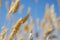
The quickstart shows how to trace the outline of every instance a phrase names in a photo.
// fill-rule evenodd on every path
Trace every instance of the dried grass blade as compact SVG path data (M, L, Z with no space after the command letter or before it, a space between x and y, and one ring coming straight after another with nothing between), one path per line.
M49 39L58 38L58 36L56 35L51 35L53 36L49 36Z
M16 1L10 9L7 15L8 20L12 14L12 13L16 13L19 7L20 1L21 0L16 0Z
M19 19L15 25L12 27L14 27L10 35L9 40L12 40L15 35L16 35L17 31L19 31L19 29L21 26L21 24L25 23L28 19L30 14L28 14L25 18L21 19Z

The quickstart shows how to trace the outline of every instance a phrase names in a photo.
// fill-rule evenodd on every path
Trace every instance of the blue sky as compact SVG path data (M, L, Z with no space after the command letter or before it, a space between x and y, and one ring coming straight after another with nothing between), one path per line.
M20 17L25 17L27 14L27 8L30 7L31 7L31 15L33 19L35 19L39 18L41 21L43 19L45 12L45 5L48 3L50 7L53 3L55 7L55 11L57 15L58 18L59 16L59 9L58 5L57 0L38 0L38 3L36 5L35 0L21 0L21 1L20 5L24 4L24 9L22 13L23 14L19 14L18 10L16 13L16 15L15 13L11 19L12 19L10 22L10 23L6 20L6 16L8 12L8 10L6 8L5 4L6 0L2 0L2 2L3 2L1 7L0 8L0 31L1 33L1 28L4 24L4 26L9 26L10 24L11 27L14 23L16 21L12 18L15 18L15 16L17 21ZM11 4L11 0L8 0L9 4ZM9 25L8 25L8 24L9 24Z

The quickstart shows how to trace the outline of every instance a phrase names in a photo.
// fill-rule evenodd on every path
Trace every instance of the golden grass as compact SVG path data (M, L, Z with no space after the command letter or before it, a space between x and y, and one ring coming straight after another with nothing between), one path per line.
M3 40L5 39L5 36L7 32L7 28L3 27L2 30L1 34L0 35L0 39Z
M19 32L19 29L23 23L25 23L29 17L30 14L29 14L23 19L19 19L15 25L12 27L14 27L10 35L9 40L13 40L14 34L15 36L18 30Z
M28 33L29 28L27 24L25 25L24 26L24 32L27 33Z
M26 40L25 37L20 37L16 40Z
M29 26L28 23L25 23L24 27L24 31L27 33L32 31L33 30L34 24L33 20L32 19Z
M32 20L29 26L29 31L30 33L33 29L34 25L34 21Z
M59 28L58 24L56 15L54 7L54 4L52 4L50 8L50 11L53 24L55 26L56 30L55 34L57 35L58 33L58 26Z
M42 28L43 32L43 40L45 39L46 40L47 36L53 32L54 30L54 28L52 24L51 25L49 21L48 23L45 24L43 30Z
M12 14L17 12L18 8L19 8L20 0L16 0L16 2L12 4L12 5L7 15L8 20Z
M36 33L36 38L38 38L39 37L39 33L37 31Z
M2 6L2 0L0 0L0 6Z
M51 35L53 36L49 36L49 39L58 38L58 36L56 35Z
M32 32L31 32L29 36L30 40L33 40L33 36L31 35L33 35Z
M46 4L46 8L45 11L46 9L45 14L44 18L46 19L49 19L51 21L52 20L50 14L50 9L48 4Z
M54 11L56 11L54 9L54 5L55 4L51 5L50 10L51 8L50 13L51 11L51 17L53 22L56 27L58 27L58 25L56 15Z
M49 36L49 39L57 38L58 36L57 35L52 35L52 36L51 35L49 36L49 34L51 34L53 31L56 31L56 34L60 28L60 24L59 21L60 21L60 17L58 18L56 17L56 14L55 14L54 4L51 5L49 9L49 5L48 4L46 4L45 14L44 17L41 23L40 23L40 20L38 19L36 20L36 23L34 19L30 15L31 12L31 7L28 7L27 14L24 18L21 18L12 27L14 28L12 30L11 32L10 35L6 35L8 30L7 28L2 27L2 32L0 33L0 40L26 40L26 37L29 37L29 40L33 40L33 35L34 33L33 33L33 30L36 30L34 28L35 27L35 24L37 24L38 25L38 29L40 29L40 27L42 27L42 31L43 31L42 38L43 38L43 40L46 40L47 38ZM8 12L7 17L9 19L13 13L16 13L18 11L19 5L20 5L20 8L19 10L21 14L23 12L23 9L24 9L24 5L20 5L20 0L12 0L11 6L9 5L8 1L6 1L6 7L10 11ZM20 33L17 32L20 32L20 29L22 26L21 26L23 24L24 25L24 28L23 28L24 30L23 31L24 32L23 36L20 37ZM36 35L36 38L38 39L40 35L39 35L39 32L36 32L35 36ZM2 0L0 0L0 7L2 5ZM30 17L29 21L30 20L29 22L31 23L28 23L28 18ZM35 0L37 4L38 3L38 0ZM29 33L29 36L26 35ZM54 30L54 28L57 28ZM15 39L16 36L16 39ZM46 22L46 21L48 21ZM41 24L41 25L40 24ZM39 30L40 31L40 30Z

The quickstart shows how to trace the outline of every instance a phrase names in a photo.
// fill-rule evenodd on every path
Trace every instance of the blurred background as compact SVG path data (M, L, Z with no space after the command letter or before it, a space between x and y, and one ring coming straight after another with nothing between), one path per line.
M45 15L46 11L46 5L48 4L50 8L52 4L53 6L54 4L54 10L56 14L56 18L60 18L60 0L20 0L20 4L18 9L16 13L15 11L14 15L13 13L9 21L7 20L6 16L8 13L9 12L12 1L17 1L15 0L0 0L0 34L2 32L2 28L3 26L9 28L8 34L10 34L12 30L12 27L16 22L19 18L24 18L27 14L27 13L29 7L31 11L30 13L30 17L36 22L34 25L34 29L33 27L34 32L33 36L33 40L43 40L41 38L43 33L41 28L41 26L39 31L38 29L37 22L35 21L39 20L38 23L40 20L40 24L38 25L41 25L41 23ZM60 29L58 32L58 38L52 39L55 40L60 40ZM39 39L37 39L35 33L38 32L39 34ZM54 35L56 33L54 32L50 35ZM26 40L30 39L28 38L29 34L28 32L27 39ZM28 18L28 25L30 21ZM23 30L22 27L21 30ZM48 38L47 40L49 40ZM60 24L60 23L59 22L59 24ZM23 26L23 25L22 24L22 26ZM22 31L22 33L23 33L23 32Z

